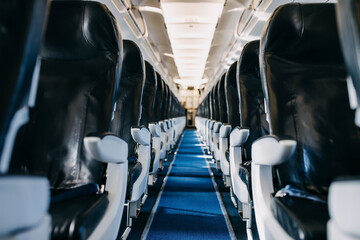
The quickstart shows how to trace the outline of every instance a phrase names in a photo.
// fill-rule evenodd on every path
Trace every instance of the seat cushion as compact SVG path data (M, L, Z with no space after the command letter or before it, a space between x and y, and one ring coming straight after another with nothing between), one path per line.
M323 202L317 201L310 199L291 196L284 196L282 197L275 197L271 204L271 209L275 217L283 228L292 238L297 239L307 239L305 240L314 239L318 240L322 239L326 239L326 224L329 218L327 203Z
M240 165L239 172L240 179L246 184L250 198L252 199L252 195L251 180L251 162L245 162L245 163Z
M128 179L127 188L126 199L131 199L132 192L133 188L133 185L140 175L142 170L142 166L140 162L132 162L128 164Z
M51 204L49 211L52 217L52 239L87 239L91 234L100 221L104 214L109 203L107 191L103 194L96 194L86 195L68 200L61 201L57 202Z

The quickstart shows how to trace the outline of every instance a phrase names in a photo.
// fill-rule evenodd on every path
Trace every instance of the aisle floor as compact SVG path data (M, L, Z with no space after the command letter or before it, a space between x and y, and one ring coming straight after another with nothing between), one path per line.
M196 133L194 130L186 130L182 138L175 160L173 164L151 225L146 239L230 239L229 229L219 203L207 162L207 156L204 154Z

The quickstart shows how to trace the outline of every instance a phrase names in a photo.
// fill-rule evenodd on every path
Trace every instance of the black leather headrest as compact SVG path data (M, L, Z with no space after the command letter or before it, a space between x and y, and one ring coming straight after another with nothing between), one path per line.
M28 104L28 100L32 79L34 69L42 37L43 27L47 16L48 0L30 0L26 1L18 0L0 1L0 74L1 78L0 85L0 155L9 129L10 123L13 118L16 111Z
M197 116L202 117L206 117L206 99L207 98L203 99L201 103L198 107L197 112Z
M256 76L260 79L259 57L260 40L255 40L255 41L248 42L244 47L239 58L239 63L237 67L238 75L237 73L238 76L242 74L256 74Z
M169 86L167 84L168 92L168 109L167 114L168 112L168 118L169 118L173 117L171 116L172 102L173 96L172 91L171 91Z
M249 128L250 134L244 146L246 152L244 161L251 161L251 147L253 142L260 137L268 134L268 125L266 118L264 103L264 98L260 76L259 61L259 40L247 43L244 47L238 61L237 70L237 79L239 99L240 109L240 127Z
M357 93L357 98L358 106L360 103L360 60L358 56L360 55L360 2L356 0L347 0L343 1L340 1L336 4L338 28L339 30L341 43L345 61L347 66L347 69L352 79L355 88Z
M176 112L175 110L176 114L175 117L179 117L182 116L181 112L182 106L179 100L175 97L174 100L175 100L175 104Z
M240 125L240 124L239 101L237 87L237 80L236 73L237 65L237 61L231 65L226 74L225 79L225 87L226 101L228 116L229 124L231 124L232 128L233 128Z
M209 115L209 119L213 119L214 114L213 110L212 97L212 91L210 91L207 96L208 100Z
M206 102L207 98L205 98L207 97L203 98L202 103L202 115L201 113L200 117L207 118L207 107Z
M168 118L169 98L169 89L167 85L164 81L165 80L161 80L163 81L163 95L162 112L162 120L166 120Z
M311 3L307 4L294 3L284 5L276 9L265 26L262 36L261 46L261 50L264 54L276 52L276 56L283 57L294 63L305 64L313 64L319 62L326 64L337 64L343 62L341 49L339 47L339 40L337 28L334 28L334 23L336 27L336 20L333 13L335 10L333 4L315 4ZM328 49L334 49L331 51Z
M86 1L53 1L51 6L56 5L56 11L52 11L49 21L46 33L46 42L40 51L43 58L68 59L85 59L96 56L101 51L120 52L120 51L116 36L113 35L117 33L112 30L116 21L112 15L107 14L108 11L103 10L107 7L104 5L99 6L98 2Z
M261 107L264 111L264 99L261 82L260 76L259 59L259 41L252 41L245 45L239 58L237 69L237 80L239 92L240 114L240 127L251 127L251 124L256 122L251 121L252 115L256 113L257 108Z
M360 136L359 129L354 126L354 112L350 110L346 82L346 72L339 42L335 17L334 4L289 4L278 8L269 20L261 38L260 59L260 65L265 97L268 104L272 133L279 136L290 136L297 141L297 148L293 158L288 160L276 168L280 187L288 184L303 189L320 193L326 193L330 182L340 175L347 175L358 174L360 167L358 146L360 145Z
M213 110L214 115L213 116L213 120L219 121L220 119L218 99L218 95L217 88L218 90L219 81L213 86L212 93L213 108L214 112Z
M210 118L210 109L209 102L209 98L208 96L210 95L207 95L204 100L204 117L206 118Z
M149 123L156 121L154 117L155 103L157 87L157 82L156 75L154 69L150 63L146 61L145 60L146 76L146 77L144 89L142 101L142 108L141 125L148 126Z
M145 82L145 63L142 56L141 52L138 46L132 41L128 40L124 40L123 53L124 51L123 60L123 68L122 75L121 86L127 87L132 82L131 76L137 75L138 76L142 75Z
M169 108L168 106L169 111L168 109L169 115L168 114L169 118L172 118L173 117L173 113L174 101L173 103L174 96L171 90L170 89L169 87L169 94L170 92L169 97Z
M162 113L163 95L163 91L164 93L163 86L163 82L159 73L157 71L156 74L157 87L156 92L155 107L154 118L155 116L155 121L160 121L162 117Z
M222 76L218 86L218 91L219 109L219 118L220 122L225 123L229 122L228 121L228 116L226 107L226 103L225 86L225 76L226 74L224 72L223 76Z

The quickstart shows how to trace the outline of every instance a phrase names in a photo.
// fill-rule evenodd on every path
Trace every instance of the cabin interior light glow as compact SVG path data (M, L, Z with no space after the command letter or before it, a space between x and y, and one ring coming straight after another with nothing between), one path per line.
M223 9L224 0L210 0L204 1L188 2L169 0L161 0L161 6L173 52L174 60L177 67L180 79L175 81L183 86L198 86L204 83L203 76L207 59L217 23Z

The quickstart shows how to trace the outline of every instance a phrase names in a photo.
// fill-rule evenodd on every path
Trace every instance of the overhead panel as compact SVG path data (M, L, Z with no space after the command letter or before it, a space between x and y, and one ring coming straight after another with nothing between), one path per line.
M222 11L225 0L191 1L161 0L161 4L168 33L173 52L174 61L177 67L180 78L175 81L184 86L198 86L204 83L203 76L206 62L217 23Z

